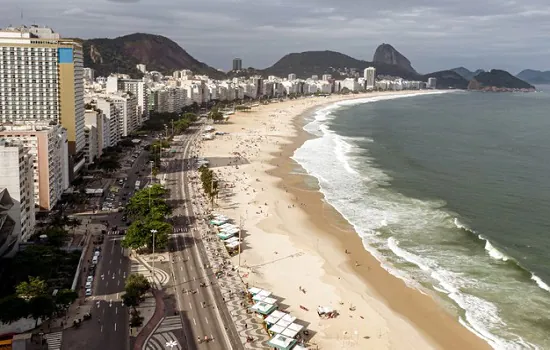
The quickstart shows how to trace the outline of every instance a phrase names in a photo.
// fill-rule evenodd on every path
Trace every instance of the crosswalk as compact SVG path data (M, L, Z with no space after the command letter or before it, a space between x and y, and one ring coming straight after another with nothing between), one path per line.
M44 337L48 346L48 350L59 350L61 349L62 341L62 333L61 331L59 332L49 333L44 335Z
M132 261L130 269L131 273L138 273L143 275L152 283L154 283L152 274L148 268L137 262ZM155 272L156 278L160 283L162 285L166 285L170 278L169 274L163 270L158 268L154 268Z
M155 332L155 333L159 333L168 332L174 330L181 329L182 325L180 316L167 316L169 317L165 317L165 318Z

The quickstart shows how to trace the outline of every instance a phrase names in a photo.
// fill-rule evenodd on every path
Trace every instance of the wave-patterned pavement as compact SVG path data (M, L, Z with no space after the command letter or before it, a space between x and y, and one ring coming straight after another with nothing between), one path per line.
M265 331L261 322L251 313L249 314L246 307L241 306L242 299L239 296L239 292L246 289L245 284L238 273L232 271L231 276L225 275L217 280L229 312L244 345L245 349L261 349L270 348L267 344L269 338ZM213 239L209 241L203 240L209 262L212 266L221 265L225 259L230 262L228 253L222 241L213 235ZM201 197L201 201L195 201L194 208L194 213L204 213L206 210ZM203 221L197 220L202 226L201 232L208 232L209 228ZM196 184L192 183L192 193L196 194L201 193L196 190ZM248 336L252 337L254 341L250 343L245 342ZM221 254L213 254L219 251Z

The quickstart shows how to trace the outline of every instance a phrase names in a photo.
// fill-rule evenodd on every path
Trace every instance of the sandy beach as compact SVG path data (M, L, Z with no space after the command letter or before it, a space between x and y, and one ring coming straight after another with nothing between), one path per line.
M310 343L322 349L490 349L489 345L459 324L456 318L440 306L432 297L406 286L404 282L388 273L364 248L358 235L342 216L325 201L322 194L311 187L315 182L289 157L311 136L303 131L304 115L321 106L347 99L393 94L419 94L419 90L344 96L315 97L270 104L253 108L251 112L238 112L231 116L228 123L214 125L217 131L229 133L208 141L201 141L198 151L199 155L208 159L223 187L214 211L226 215L242 225L244 242L240 261L243 280L254 286L269 290L280 300L279 308L297 317L297 322L305 325L313 336ZM320 319L315 311L318 306L330 306L338 311L339 316L331 319ZM237 266L240 260L234 256L232 263Z

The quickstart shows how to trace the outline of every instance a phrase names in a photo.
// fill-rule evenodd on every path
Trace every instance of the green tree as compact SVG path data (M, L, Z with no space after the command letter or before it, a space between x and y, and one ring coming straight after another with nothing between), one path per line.
M194 122L198 120L198 118L197 114L188 112L182 115L183 118L189 120L190 122Z
M136 219L143 218L153 211L163 214L164 216L170 214L171 210L164 197L167 193L167 190L162 186L158 184L153 185L138 191L131 197L126 206L126 211L131 218Z
M224 117L223 113L222 113L217 110L214 110L210 112L209 117L210 118L215 122L218 122L224 120L225 117Z
M174 123L174 128L176 133L182 133L189 128L190 124L191 124L190 120L183 118Z
M58 291L58 292L55 296L55 304L59 306L64 309L67 309L72 303L76 301L78 297L78 293L70 289L65 289Z
M11 295L0 299L0 322L10 324L22 318L28 317L29 313L28 304L26 300L15 295Z
M28 300L36 297L43 296L47 294L47 286L46 282L38 277L28 276L28 282L24 281L20 283L16 286L16 294L20 297Z
M135 311L135 309L139 304L140 298L138 294L134 292L126 292L121 296L122 298L123 304L128 307L132 307Z
M166 247L168 242L168 235L174 230L171 224L161 220L153 220L151 217L156 215L153 213L145 218L136 220L129 226L122 242L123 247L135 249L152 248L154 243L155 249L162 249ZM154 236L152 230L156 230Z
M130 274L126 280L125 285L125 291L128 293L134 293L140 298L151 289L151 285L148 279L142 274L137 273L135 274Z
M35 326L37 326L39 319L46 319L51 317L55 311L56 307L53 298L47 295L41 295L31 298L28 304L30 316L31 315L35 321Z
M137 310L133 310L131 313L130 322L130 326L133 327L139 327L143 324L144 318L139 314L141 313Z
M68 238L68 232L61 227L55 226L51 226L40 232L40 236L41 235L43 234L47 236L47 241L49 245L56 247L61 247L64 245Z
M107 172L113 172L119 169L120 169L120 163L118 159L114 157L104 158L102 157L97 164L97 167Z

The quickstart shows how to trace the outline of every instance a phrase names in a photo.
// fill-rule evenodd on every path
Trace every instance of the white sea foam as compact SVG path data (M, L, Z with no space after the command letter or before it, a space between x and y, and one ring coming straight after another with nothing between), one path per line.
M550 286L549 286L545 283L537 276L533 273L531 276L531 278L540 288L549 292L550 292Z
M406 272L395 268L381 251L390 251L401 260L416 265L427 275L431 277L437 290L448 295L464 312L464 319L461 323L488 342L494 349L536 348L517 337L512 341L497 336L490 331L491 327L501 327L505 325L499 316L497 307L488 301L475 296L464 293L462 289L477 283L457 273L445 269L440 266L426 254L419 255L402 248L397 238L381 235L380 230L391 232L392 225L406 222L412 233L419 231L436 222L448 220L449 214L439 209L443 203L414 200L386 190L379 186L389 180L389 176L379 169L370 166L368 157L362 156L359 164L352 159L357 147L352 144L358 139L351 140L341 137L329 129L327 122L333 118L332 112L345 106L415 96L415 93L408 95L399 95L378 97L340 102L323 108L315 112L313 120L304 127L305 130L320 137L306 141L295 153L292 158L296 161L311 175L318 179L320 188L327 201L351 223L362 239L365 249L381 262L382 266L393 275L404 280L410 286L421 289L419 284ZM475 232L455 219L455 226L473 232Z

